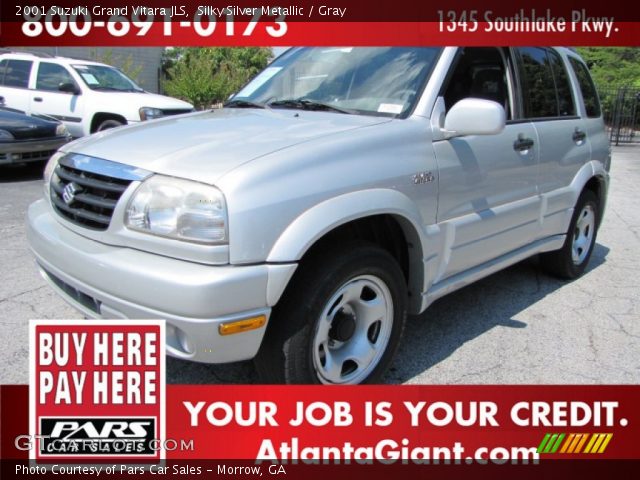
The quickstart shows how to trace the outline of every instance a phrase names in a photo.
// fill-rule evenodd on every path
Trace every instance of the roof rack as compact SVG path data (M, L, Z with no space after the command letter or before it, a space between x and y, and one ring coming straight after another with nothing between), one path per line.
M55 58L55 56L45 52L34 51L28 50L14 50L7 48L0 48L0 54L14 53L17 54L28 54L41 58Z
M87 57L71 56L63 55L58 57L58 58L70 60L75 60L79 61L92 62L99 63L97 61Z

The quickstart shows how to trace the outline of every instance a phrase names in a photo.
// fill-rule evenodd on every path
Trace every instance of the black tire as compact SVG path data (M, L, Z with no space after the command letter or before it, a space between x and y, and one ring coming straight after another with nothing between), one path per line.
M595 193L590 190L585 190L581 195L576 205L570 224L563 247L558 250L541 254L540 257L540 263L542 268L549 273L554 276L565 279L573 279L577 278L583 274L592 254L596 239L599 222L599 203L598 198ZM593 214L593 223L588 227L592 229L590 237L582 249L576 249L580 256L575 260L574 245L576 238L578 222L591 213Z
M389 366L398 348L406 320L407 287L404 276L397 262L388 252L373 244L357 242L328 250L303 261L273 313L260 350L255 359L256 368L262 383L308 384L327 383L376 383ZM349 352L363 345L369 353L369 346L374 345L375 356L366 365L363 359L355 357L362 365L349 357ZM348 360L339 360L333 363L341 366L335 382L323 377L328 360L344 356ZM381 319L369 323L371 318L377 318L378 313L369 315L367 306L380 301L386 306L392 302L392 309L383 309L386 313ZM327 349L313 347L323 336L321 331L325 331ZM345 299L353 297L348 294L361 291L357 299L350 303ZM360 307L362 315L354 313ZM332 298L342 293L338 299Z
M95 131L98 132L106 130L124 125L124 123L118 120L114 119L107 119L100 123Z

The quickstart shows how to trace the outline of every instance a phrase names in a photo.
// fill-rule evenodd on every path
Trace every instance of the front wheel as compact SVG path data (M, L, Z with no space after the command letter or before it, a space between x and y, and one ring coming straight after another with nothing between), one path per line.
M256 360L256 367L263 381L282 383L358 384L376 382L390 364L397 349L405 324L407 291L404 275L394 258L384 250L374 245L357 243L346 248L334 249L305 261L292 280L292 284L274 311L265 339Z
M124 123L118 120L112 119L107 119L100 123L95 132L99 132L118 127L119 127L125 124Z
M594 248L599 220L599 212L598 197L591 190L585 190L578 200L566 237L563 247L559 250L541 254L540 259L542 267L554 276L567 279L573 279L579 277L585 270Z

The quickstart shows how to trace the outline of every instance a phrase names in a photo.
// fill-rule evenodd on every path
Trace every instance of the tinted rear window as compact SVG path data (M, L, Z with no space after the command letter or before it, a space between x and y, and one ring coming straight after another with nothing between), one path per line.
M523 101L525 117L530 118L568 117L577 115L570 81L562 59L559 54L552 50L546 48L532 47L518 48L520 55L520 76L523 88Z
M0 84L9 87L28 88L29 79L31 68L33 62L22 60L3 60L0 66Z
M558 110L559 116L572 116L576 115L576 111L570 81L564 64L560 55L553 51L548 51L549 58L551 62L556 87L558 106Z
M587 116L592 118L601 116L601 109L596 89L586 66L578 60L574 58L570 58L570 62L578 81L584 101Z

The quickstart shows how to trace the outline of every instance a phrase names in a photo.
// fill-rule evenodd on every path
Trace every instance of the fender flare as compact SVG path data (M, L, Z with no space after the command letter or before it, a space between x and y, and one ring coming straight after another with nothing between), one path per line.
M299 261L312 245L325 235L336 228L351 221L371 216L385 214L392 215L398 218L404 231L410 225L416 233L411 240L415 240L416 234L422 243L424 236L420 233L423 229L423 220L416 206L409 197L396 190L384 189L371 189L353 192L334 197L324 201L303 212L288 226L275 242L268 255L267 263L279 263ZM421 244L416 246L423 250Z

